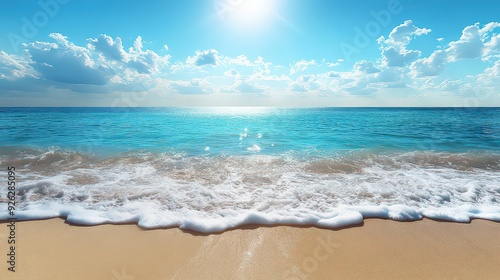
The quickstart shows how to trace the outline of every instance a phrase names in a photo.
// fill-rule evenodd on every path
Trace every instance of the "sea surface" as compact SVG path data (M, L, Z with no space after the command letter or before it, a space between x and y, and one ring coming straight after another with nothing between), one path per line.
M92 225L107 223L135 223L144 228L176 227L203 232L218 232L246 224L276 225L280 224L307 225L329 228L358 224L366 218L384 218L402 221L418 220L424 217L466 223L475 218L500 221L500 108L319 108L309 109L243 108L0 108L0 165L3 171L0 204L0 221L9 218L7 210L7 166L15 166L17 189L16 218L26 220L62 217L75 224Z

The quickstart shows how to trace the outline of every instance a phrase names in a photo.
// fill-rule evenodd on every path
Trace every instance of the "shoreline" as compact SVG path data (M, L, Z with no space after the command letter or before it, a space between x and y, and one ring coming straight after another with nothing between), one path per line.
M228 279L494 279L500 272L500 223L476 218L469 223L458 223L425 219L419 221L403 222L380 219L367 219L360 225L336 229L327 229L303 226L271 226L247 225L219 233L207 234L174 228L166 229L143 229L134 224L86 226L73 225L60 218L44 220L16 222L16 273L7 271L5 246L8 234L7 222L0 223L0 258L4 258L0 269L8 273L8 279Z
M364 227L366 221L371 221L392 222L404 224L405 223L416 223L424 221L439 223L462 224L470 224L477 221L500 224L500 222L494 219L478 218L470 218L470 221L465 222L443 219L433 218L422 216L422 218L413 220L399 220L383 217L364 217L360 223L349 224L336 227L324 227L313 224L275 223L277 224L264 224L252 223L239 225L235 227L228 228L224 230L210 232L198 231L191 229L186 229L179 226L157 227L149 228L139 226L137 222L119 222L115 223L109 222L94 224L81 224L68 221L64 215L59 217L55 217L24 220L24 219L14 221L17 223L25 223L49 221L58 220L70 227L85 228L108 226L134 226L143 231L172 230L178 230L184 233L199 236L203 236L218 235L237 230L253 230L261 228L275 228L279 227L302 228L312 228L322 230L338 231L353 228ZM9 223L11 220L4 220L0 219L0 225Z

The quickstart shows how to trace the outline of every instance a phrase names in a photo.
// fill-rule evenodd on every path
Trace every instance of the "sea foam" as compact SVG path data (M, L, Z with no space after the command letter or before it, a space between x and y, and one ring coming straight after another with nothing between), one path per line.
M460 153L412 152L387 154L355 153L317 157L303 157L292 153L276 156L256 154L245 156L190 156L180 153L132 153L109 157L98 157L57 150L26 150L16 154L0 156L0 162L15 165L23 180L19 180L16 217L20 220L26 220L62 217L75 224L92 225L107 223L135 223L144 228L178 227L182 229L208 233L222 231L248 224L267 225L305 225L334 228L358 224L366 218L381 218L402 221L410 221L428 218L466 223L475 218L500 221L500 156L492 153ZM0 199L0 219L6 220L6 193Z

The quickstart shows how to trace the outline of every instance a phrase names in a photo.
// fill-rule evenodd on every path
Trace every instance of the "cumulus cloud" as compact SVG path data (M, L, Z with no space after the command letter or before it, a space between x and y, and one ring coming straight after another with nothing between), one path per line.
M407 81L406 75L403 69L381 66L383 65L376 66L372 61L360 61L355 64L353 71L347 72L342 72L338 73L339 77L329 88L331 91L340 90L350 95L361 95L365 96L374 94L385 88L405 88Z
M447 61L447 55L446 51L438 50L431 54L429 57L420 59L412 63L410 67L411 71L410 72L411 76L418 78L423 77L436 76L441 73L444 69Z
M499 55L499 42L500 38L497 34L493 34L493 30L500 27L500 23L494 22L486 24L482 29L479 23L465 27L462 32L461 36L459 40L450 42L445 50L435 50L429 57L416 60L411 65L411 75L414 77L421 77L436 76L442 72L448 63L454 62L463 59L476 59L480 58L484 60L495 58L498 53Z
M421 53L419 50L409 50L406 48L410 41L415 37L427 34L431 32L431 30L426 28L419 28L415 26L411 20L407 20L402 24L394 28L390 33L387 39L382 36L378 41L381 46L382 55L384 64L389 67L402 67L420 57Z
M326 73L326 76L330 78L336 78L340 77L340 76L339 72L335 71L330 71Z
M23 57L14 55L10 55L4 52L5 51L0 51L0 79L5 79L12 80L27 77L31 77L35 78L37 75L36 71L30 65L28 60Z
M402 67L406 65L408 63L415 60L416 59L421 56L421 52L417 50L410 50L398 49L394 47L390 46L386 47L382 50L382 54L384 58L384 60L387 66L392 67Z
M128 52L124 50L121 38L117 37L114 41L112 37L102 34L97 38L88 38L88 43L89 49L100 53L104 56L105 60L113 60L125 64L125 66L135 70L140 74L148 74L157 73L158 71L169 63L170 55L160 56L156 52L149 50L143 50L142 36L138 36L133 43L133 47L129 48ZM167 51L168 47L165 46Z
M88 38L89 48L90 48L102 53L106 58L115 60L120 61L124 61L126 58L126 53L124 50L120 36L115 39L114 41L112 37L102 34L97 38Z
M498 34L491 38L491 40L485 43L484 57L483 60L487 60L494 59L494 58L499 59L500 57L500 34Z
M128 60L127 65L130 67L135 69L138 73L143 74L150 74L159 72L160 69L168 64L168 60L170 59L170 55L160 56L155 52L151 50L143 50L142 36L138 36L134 42L134 47L130 48L128 54Z
M381 72L381 70L375 66L375 64L371 61L362 60L355 63L354 66L355 71L358 71L365 74L373 74Z
M484 26L481 30L481 34L485 42L484 47L485 47L483 55L484 55L483 60L500 59L500 33L494 33L493 30L500 27L500 22L493 22Z
M320 88L321 87L318 82L318 79L314 76L316 75L301 75L289 86L289 90L296 92L308 92L316 90Z
M170 68L171 71L177 75L186 75L205 76L209 75L214 76L226 76L226 77L238 75L242 76L269 77L271 71L277 69L272 63L265 61L260 55L256 60L251 60L244 55L233 57L226 56L219 54L217 50L208 50L204 51L196 51L195 56L190 56L184 61L176 61ZM206 67L206 65L210 65L210 67Z
M500 60L497 60L492 66L486 69L483 73L479 74L477 78L478 84L481 84L482 86L489 87L493 87L497 88L497 91L500 90Z
M225 56L222 59L224 63L229 65L244 66L254 66L255 64L250 61L245 55L240 55L238 56L233 58Z
M83 47L80 47L68 41L66 37L58 33L53 33L49 35L57 43L35 42L24 45L26 49L29 53L32 61L31 65L42 77L52 81L73 84L85 84L102 85L106 84L109 79L113 74L113 71L105 66L96 64L92 58L89 50Z
M475 88L471 83L465 83L464 81L460 80L446 79L446 80L439 84L437 87L439 90L450 93L456 95L476 95Z
M430 33L432 29L423 28L419 28L414 25L413 24L412 20L406 20L404 23L398 26L391 31L388 37L388 39L384 41L388 44L394 45L405 46L410 42L413 37L422 35Z
M376 75L375 82L384 83L389 83L385 86L392 87L405 87L405 76L406 78L405 72L402 71L396 68L382 68L380 72Z
M500 27L500 22L491 22L481 27L479 23L465 27L462 32L461 36L459 40L450 42L448 47L446 50L448 54L448 60L451 62L463 59L471 59L482 58L483 60L487 60L500 54L500 35L493 33L495 29Z
M456 41L450 42L449 47L447 51L449 54L449 61L455 61L460 59L471 58L477 58L482 56L484 45L480 33L479 23L471 26L467 26L462 32L460 39Z
M317 64L315 60L300 60L290 67L290 74L295 74L299 72L303 72L307 70L310 66L317 65Z
M500 22L491 22L481 27L479 23L466 27L462 32L460 39L456 41L450 42L447 51L449 54L449 61L451 62L463 59L473 59L480 58L485 61L492 60L500 58L500 34L496 33L495 30L500 27Z
M200 51L196 51L196 55L192 57L188 57L187 62L187 63L192 64L197 66L212 65L217 65L217 63L219 58L218 53L217 51L213 49L208 49L210 50Z
M51 42L38 41L23 44L24 51L22 55L16 56L0 51L0 79L11 80L10 84L1 87L10 90L16 88L26 91L35 90L44 92L49 90L53 92L57 89L76 92L91 92L96 93L100 92L148 90L152 88L152 84L155 79L152 75L159 72L168 63L169 55L161 56L150 50L143 50L142 39L138 37L128 52L124 49L122 41L119 37L115 39L103 34L96 38L89 38L87 46L79 46L72 42L65 36L59 33L53 33L49 35ZM30 84L29 89L22 84Z
M335 62L328 62L325 60L323 60L323 64L324 62L327 66L331 67L334 67L339 66L343 61L344 63L344 59L339 59Z

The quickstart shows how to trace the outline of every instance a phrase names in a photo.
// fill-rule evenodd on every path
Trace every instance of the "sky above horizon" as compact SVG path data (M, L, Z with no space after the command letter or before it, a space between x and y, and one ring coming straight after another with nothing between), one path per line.
M495 0L474 1L390 0L221 0L145 1L47 0L33 1L2 1L0 12L0 96L0 106L306 106L500 106L500 2Z

